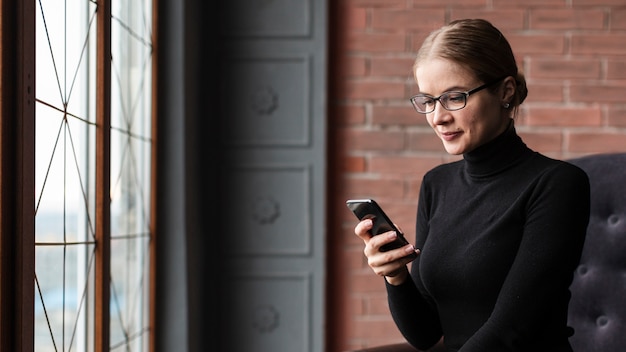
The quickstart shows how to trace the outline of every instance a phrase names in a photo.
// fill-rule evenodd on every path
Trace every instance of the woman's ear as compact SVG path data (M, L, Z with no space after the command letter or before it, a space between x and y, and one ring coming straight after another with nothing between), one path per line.
M501 93L501 97L502 101L501 102L503 106L512 103L515 94L516 88L516 82L514 77L510 76L507 76L503 81Z

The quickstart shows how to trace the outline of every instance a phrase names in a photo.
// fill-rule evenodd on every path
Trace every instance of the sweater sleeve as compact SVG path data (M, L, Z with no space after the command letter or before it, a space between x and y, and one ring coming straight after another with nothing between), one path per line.
M425 350L436 344L442 336L442 330L436 306L425 290L419 283L419 268L420 256L413 262L411 268L412 274L404 284L395 287L386 283L389 307L395 323L404 337L410 344L419 349ZM423 183L418 204L417 225L416 230L417 236L414 245L418 248L422 248L427 233L426 204L427 191Z
M569 287L573 277L573 273L580 259L589 218L590 190L589 181L584 171L570 164L564 163L545 174L539 180L528 201L527 214L522 240L517 254L500 292L491 315L481 328L463 345L459 352L507 351L526 350L519 346L527 343L522 341L542 341L545 334L571 334L571 331L540 331L534 322L550 319L563 319L563 314L550 314L550 312L566 312L570 296ZM566 326L565 322L559 322L561 326Z
M388 300L391 313L394 321L402 334L409 343L420 350L427 350L438 342L442 334L438 316L436 311L433 307L420 293L411 279L409 278L406 282L398 286L393 286L387 283Z

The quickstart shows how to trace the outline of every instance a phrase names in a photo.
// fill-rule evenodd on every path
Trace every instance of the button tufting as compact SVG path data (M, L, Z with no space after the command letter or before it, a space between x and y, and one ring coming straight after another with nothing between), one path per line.
M596 323L598 327L603 327L607 325L609 321L608 317L603 315L601 316L600 316L596 319Z
M594 350L611 352L626 351L626 332L621 321L624 316L626 288L626 202L623 189L626 182L626 153L621 152L617 154L595 155L572 160L574 164L580 166L588 174L591 186L591 204L589 221L583 254L579 263L575 268L573 282L571 286L572 299L569 306L568 322L575 331L570 340L573 351L589 351Z
M615 214L613 214L608 217L608 224L611 226L616 226L620 221L620 216Z

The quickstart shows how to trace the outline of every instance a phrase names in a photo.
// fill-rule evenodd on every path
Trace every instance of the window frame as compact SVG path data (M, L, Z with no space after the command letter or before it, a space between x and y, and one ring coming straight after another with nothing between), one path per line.
M0 351L34 351L35 247L35 23L36 1L22 1L0 0L0 204L0 327ZM110 343L109 283L110 271L110 186L111 32L111 2L107 0L98 0L97 56L96 121L98 126L96 134L96 238L100 243L96 249L94 351L108 351ZM156 270L156 141L151 147L150 229L152 236L149 246L150 259L149 276L149 351L155 351L156 302L155 298ZM152 100L151 120L153 141L157 134L156 115L156 75L157 69L155 51L153 55L151 96ZM156 43L157 12L158 2L153 0L153 43Z

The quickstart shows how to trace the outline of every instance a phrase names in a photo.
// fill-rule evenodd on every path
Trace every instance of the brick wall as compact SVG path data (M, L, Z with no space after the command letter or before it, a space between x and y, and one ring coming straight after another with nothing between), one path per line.
M437 164L453 160L445 151L423 117L415 113L408 100L415 90L411 69L415 52L428 32L454 19L468 17L488 19L504 32L512 46L521 70L525 73L529 91L515 126L529 147L553 157L564 159L587 154L626 150L626 2L618 0L329 0L331 24L330 30L329 123L329 193L328 270L329 274L328 351L341 351L351 348L403 341L389 315L382 278L375 276L365 261L362 241L352 234L355 220L344 204L347 198L371 197L377 199L411 240L414 235L414 221L420 181L425 172Z

